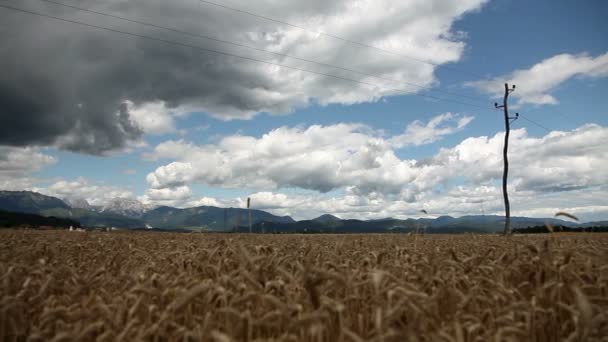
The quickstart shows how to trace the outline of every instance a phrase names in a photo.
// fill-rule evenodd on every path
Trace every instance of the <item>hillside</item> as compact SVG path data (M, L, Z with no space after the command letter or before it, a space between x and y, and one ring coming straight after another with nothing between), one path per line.
M183 209L164 206L151 209L136 200L126 199L116 199L110 202L104 207L92 207L85 201L73 201L71 207L62 200L33 192L0 191L0 210L37 214L77 220L85 227L115 227L132 229L150 227L158 229L184 229L214 231L249 231L249 213L251 213L252 228L254 232L349 233L391 233L419 231L429 233L495 233L502 232L504 224L504 217L489 215L485 216L475 215L458 217L442 216L436 218L406 219L388 218L369 220L341 219L333 215L325 214L311 220L294 221L290 216L277 216L261 210L204 206ZM579 223L552 218L512 217L512 229L519 229L547 224L573 228L608 225L606 221L600 222Z
M322 219L304 220L291 223L271 222L261 222L253 225L253 232L280 233L395 233L422 232L434 234L443 233L498 233L503 231L504 223L504 217L498 216L465 216L458 218L443 216L435 219L405 219L405 220L390 218L364 221L360 220ZM579 224L551 218L537 218L513 217L512 229L519 229L551 223L551 225L575 228L586 227L590 224ZM241 224L237 231L246 232L250 229L245 225Z
M53 217L47 217L35 214L12 212L0 210L0 227L40 227L45 226L66 228L71 226L76 227L80 227L80 223L78 221L69 219Z
M71 208L65 202L57 198L40 194L35 192L27 191L0 191L0 210L3 210L13 212L30 213L37 214L44 210L58 208L67 209Z
M329 214L325 214L313 219L312 220L312 221L324 223L337 222L341 221L341 219L333 215Z
M166 229L175 228L189 228L198 229L203 228L209 230L221 231L225 230L229 231L236 226L248 226L249 212L247 209L234 208L222 208L210 206L203 206L192 208L181 209L163 206L147 212L141 217L143 221L155 228L162 228ZM264 222L283 223L287 224L295 222L290 216L276 216L266 212L252 209L251 214L252 223Z

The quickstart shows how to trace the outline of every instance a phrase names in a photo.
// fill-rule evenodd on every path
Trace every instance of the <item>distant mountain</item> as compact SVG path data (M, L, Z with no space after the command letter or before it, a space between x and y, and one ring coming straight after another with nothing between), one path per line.
M63 201L57 198L40 194L40 193L28 191L0 191L0 210L12 212L30 213L37 214L43 210L55 208L69 209L70 207Z
M608 233L608 224L603 224L597 225L596 222L591 222L594 224L592 225L587 224L581 227L566 227L557 225L553 226L552 231L557 232L599 232ZM544 225L541 225L524 228L515 229L512 231L516 234L544 234L549 233L548 227Z
M502 232L504 227L504 217L496 216L465 216L457 218L446 216L442 216L435 219L424 218L420 219L405 219L405 220L390 218L370 220L365 221L361 220L321 219L305 220L292 223L268 222L260 222L254 225L252 230L256 232L279 233L402 233L415 232L438 233L495 233ZM518 229L542 225L548 223L554 226L561 226L575 228L587 227L592 225L599 226L606 222L596 222L581 224L550 218L546 219L540 218L512 217L512 229ZM247 232L249 228L242 224L238 229L239 232Z
M592 226L590 227L597 226L597 227L604 226L608 226L608 221L594 221L586 223L586 226Z
M90 210L78 208L55 208L41 211L42 216L52 216L77 220L85 227L108 227L127 228L131 229L138 228L144 228L145 226L144 221L134 218L132 218L117 214L109 213L102 213Z
M504 228L505 220L504 216L484 215L473 215L471 216L464 216L457 218L446 216L440 217L432 221L430 227L432 229L447 228L464 230L469 229L473 229L481 231L494 232L502 232ZM511 217L511 225L512 229L526 228L527 227L542 225L546 223L553 225L557 225L571 227L576 227L582 225L575 222L566 221L552 218L539 218L517 217Z
M95 207L91 206L87 200L83 198L65 198L62 200L72 208L77 208L91 210L95 210Z
M65 202L57 198L40 194L35 192L25 191L0 191L0 210L19 213L37 214L47 217L51 217L64 218L79 221L84 227L109 227L134 228L146 227L143 221L112 213L98 213L85 200L74 200L73 205L81 207L79 208L72 208Z
M142 216L142 220L147 224L155 228L169 229L172 228L181 228L202 229L220 231L226 230L229 231L234 227L239 226L248 226L249 214L248 209L234 208L221 208L210 206L203 206L191 208L181 209L163 206L149 211ZM293 223L294 221L290 216L276 216L266 212L252 209L251 214L252 224L262 222Z
M453 223L457 220L453 217L449 216L440 216L433 220L433 223L438 226L446 225L447 224Z
M325 214L313 219L312 221L324 223L333 222L337 222L341 221L341 219L333 215L327 214Z
M429 233L461 233L466 232L489 233L502 232L504 225L504 216L482 216L476 215L459 217L443 216L437 218L403 219L388 218L364 221L348 219L344 220L329 214L322 215L312 220L294 221L290 216L276 216L264 211L235 208L221 208L210 206L204 206L182 209L164 206L152 210L136 200L122 198L113 200L102 208L90 206L86 200L70 200L71 207L63 201L56 198L29 191L0 191L0 210L43 215L77 220L85 227L111 227L135 229L149 227L165 230L169 229L249 232L249 213L251 213L252 231L257 232L278 233L283 232L318 233L393 233L418 231ZM608 221L591 222L582 224L551 218L511 217L512 229L542 226L546 223L556 226L575 228L608 226Z
M40 215L28 213L12 212L0 210L0 227L42 227L46 226L51 227L58 227L67 228L71 226L76 227L80 227L80 223L78 221L69 219L52 217L45 217Z
M134 199L124 198L115 198L102 207L99 211L101 213L109 213L121 215L133 218L139 218L145 213L152 208L143 204L139 201Z

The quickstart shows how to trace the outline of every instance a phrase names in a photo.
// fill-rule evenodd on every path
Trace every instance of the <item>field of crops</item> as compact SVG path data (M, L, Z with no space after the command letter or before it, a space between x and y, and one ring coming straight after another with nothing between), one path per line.
M474 235L261 235L139 233L117 232L112 233L2 230L0 236L0 340L68 341L73 340L121 341L155 340L253 341L258 340L297 341L608 341L608 234L567 234L505 237Z

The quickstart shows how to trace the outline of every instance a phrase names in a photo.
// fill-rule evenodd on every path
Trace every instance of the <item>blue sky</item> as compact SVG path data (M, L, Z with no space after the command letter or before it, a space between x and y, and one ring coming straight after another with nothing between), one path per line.
M183 48L154 43L125 44L113 35L75 28L65 23L50 23L49 42L72 42L60 57L91 66L91 57L79 50L94 37L114 48L100 52L105 74L70 78L65 88L103 92L111 77L121 78L121 101L129 101L130 120L142 130L136 137L127 137L104 151L88 147L78 135L86 125L74 125L47 141L1 142L7 163L0 165L0 183L6 188L32 189L65 198L81 197L98 206L114 197L131 197L152 205L192 206L206 204L237 207L250 195L256 208L307 219L327 211L346 217L372 218L388 216L405 217L418 215L420 208L430 208L433 214L476 215L483 205L485 212L499 214L503 211L499 186L501 134L504 129L502 112L492 109L492 103L500 98L502 79L521 81L510 102L514 110L545 128L522 119L513 123L514 168L512 181L515 215L549 216L558 210L574 210L585 220L608 219L606 176L598 171L608 153L601 141L607 136L608 26L603 14L608 12L606 1L469 1L460 3L363 2L364 11L346 0L327 5L286 3L276 8L270 1L221 3L288 21L432 62L435 66L326 37L310 37L312 33L202 4L194 8L191 2L175 1L175 13L162 11L142 1L134 0L124 7L92 4L87 8L210 35L290 55L378 74L401 82L386 83L341 71L227 46L211 47L223 51L380 84L374 91L357 84L249 62L231 58L192 53ZM37 0L27 0L21 8L156 37L167 37L165 33L44 4ZM50 20L2 9L2 15L13 20L25 18L37 22ZM61 77L51 59L48 69L31 72L35 76ZM24 57L38 50L21 45L10 53ZM304 141L306 146L292 151L288 140ZM177 15L182 10L199 11L193 18ZM197 67L172 72L178 62ZM105 121L117 116L113 111L99 114ZM74 98L98 103L89 93ZM199 28L197 19L207 16L210 21ZM65 121L85 122L76 114ZM280 160L290 160L299 166L284 166ZM123 56L133 56L129 70ZM346 171L333 174L331 170L344 166ZM407 92L389 91L387 87L411 90ZM441 101L425 98L423 94L441 97ZM252 96L246 88L249 83L256 89ZM423 89L408 87L407 83L418 83ZM182 41L183 37L169 35L169 39ZM324 135L337 135L319 143ZM8 111L1 120L10 123Z

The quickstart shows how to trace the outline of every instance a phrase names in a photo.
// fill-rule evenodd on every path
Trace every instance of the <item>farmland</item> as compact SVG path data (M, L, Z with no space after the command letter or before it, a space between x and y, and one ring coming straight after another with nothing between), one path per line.
M73 340L121 341L164 340L250 341L257 340L297 341L605 341L608 329L608 235L582 233L503 237L491 235L276 235L66 232L1 230L0 235L0 340L66 341Z

